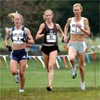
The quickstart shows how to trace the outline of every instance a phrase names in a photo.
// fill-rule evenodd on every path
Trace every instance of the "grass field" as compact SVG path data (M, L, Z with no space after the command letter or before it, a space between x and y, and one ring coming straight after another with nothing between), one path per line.
M46 71L39 62L37 63L33 60L28 61L28 66L30 66L26 69L25 76L26 76L25 91L24 93L20 93L18 92L19 86L19 84L16 84L14 78L11 74L9 68L8 69L6 65L1 58L2 62L0 65L0 100L100 100L100 62L100 58L97 58L95 62L95 64L93 60L92 59L90 64L89 65L86 61L86 67L85 65L86 73L85 81L86 83L86 91L81 91L80 88L80 78L79 69L77 72L78 75L77 75L76 79L72 79L71 76L71 68L70 68L66 70L63 65L64 64L60 63L60 69L55 68L55 75L53 85L53 90L52 92L48 92L46 89L47 84L48 82L47 77L47 73ZM9 58L8 60L7 59L9 65ZM100 54L97 56L100 57ZM94 74L94 70L96 70L95 72ZM94 79L94 75L96 75L95 77Z

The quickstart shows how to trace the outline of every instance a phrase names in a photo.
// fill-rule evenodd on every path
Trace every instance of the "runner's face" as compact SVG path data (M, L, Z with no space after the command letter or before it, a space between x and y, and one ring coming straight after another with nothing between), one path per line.
M80 6L77 6L73 8L74 15L77 17L82 15L81 14L82 10L81 10Z
M19 26L22 24L22 21L19 15L16 15L14 19L15 27L16 25Z
M45 15L45 20L48 21L52 21L53 15L52 16L51 12L46 12Z

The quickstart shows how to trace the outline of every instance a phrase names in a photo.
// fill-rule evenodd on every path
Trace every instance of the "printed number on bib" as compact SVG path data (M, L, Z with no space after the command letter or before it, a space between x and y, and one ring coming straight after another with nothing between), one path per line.
M54 33L49 33L46 37L47 42L52 42L50 43L56 42L56 34Z

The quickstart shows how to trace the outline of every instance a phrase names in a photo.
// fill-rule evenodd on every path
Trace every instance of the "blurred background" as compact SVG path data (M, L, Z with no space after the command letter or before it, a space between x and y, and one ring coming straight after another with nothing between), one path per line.
M82 4L83 8L83 11L82 16L87 17L89 20L89 22L91 30L91 36L86 40L88 44L88 46L92 46L93 49L94 47L93 46L97 46L97 49L99 46L97 45L100 45L100 12L100 4L99 0L0 0L0 54L5 54L8 52L5 50L4 41L5 37L7 28L9 28L13 26L13 22L11 20L8 16L9 13L15 13L17 10L17 12L22 14L24 18L24 25L30 29L33 37L34 38L36 34L40 24L44 21L42 15L43 17L43 12L47 9L52 9L54 13L54 20L55 22L60 24L63 30L65 25L68 18L73 16L73 13L72 8L73 4L78 2ZM61 36L58 35L58 41L59 47L61 51L65 51L63 47L67 44L61 43ZM34 51L38 51L36 50L40 49L41 44L40 39L39 41L35 41L36 45L37 46L32 47L33 52Z

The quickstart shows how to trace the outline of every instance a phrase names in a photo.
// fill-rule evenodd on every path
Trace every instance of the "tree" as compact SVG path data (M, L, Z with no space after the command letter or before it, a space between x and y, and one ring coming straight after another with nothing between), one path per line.
M41 22L42 24L43 20L42 18L44 10L48 9L52 9L54 12L55 16L54 20L61 25L61 26L63 30L65 23L66 25L66 21L68 18L73 16L72 7L73 4L77 2L81 3L84 9L83 15L89 19L91 30L92 31L94 36L97 36L97 33L99 33L99 14L100 10L99 5L99 0L91 1L83 0L85 1L75 0L72 1L68 0L61 0L63 1L59 0L1 0L0 5L0 24L1 22L0 27L2 28L7 27L11 27L13 23L8 17L8 14L12 12L16 12L17 11L23 15L25 20L25 26L27 26L31 31L34 38L35 36L37 31L40 24Z

